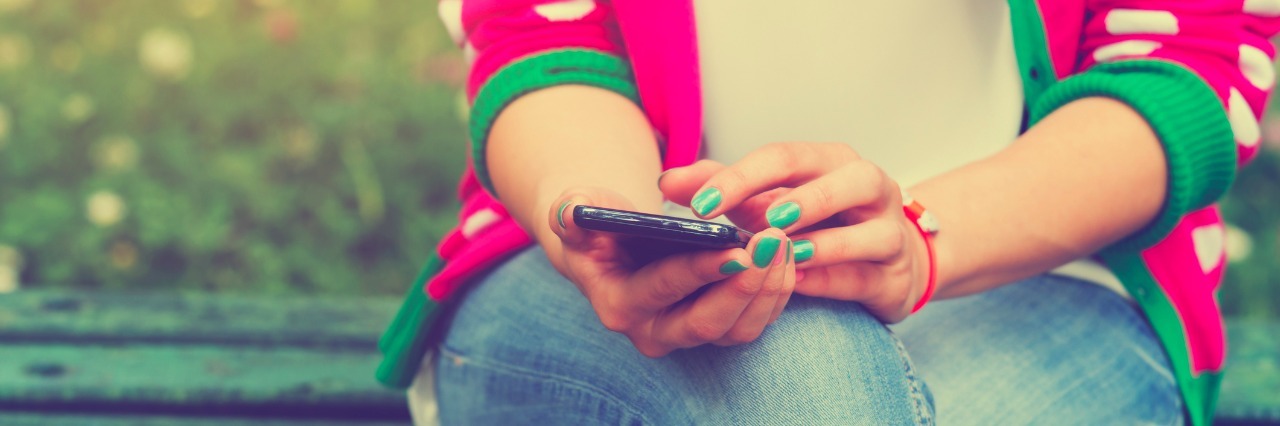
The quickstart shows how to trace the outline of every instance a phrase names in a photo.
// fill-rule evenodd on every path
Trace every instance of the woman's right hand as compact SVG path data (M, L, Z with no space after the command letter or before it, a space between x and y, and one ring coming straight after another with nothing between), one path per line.
M560 240L559 250L547 249L553 265L585 295L606 328L626 335L640 352L649 357L661 357L677 349L699 346L703 344L734 345L753 341L775 320L791 296L795 283L795 269L791 242L779 229L770 229L756 234L745 249L706 250L673 254L645 264L638 264L623 245L623 235L582 229L574 223L572 212L576 205L585 205L635 211L632 203L613 191L593 188L566 191L551 206L547 224Z

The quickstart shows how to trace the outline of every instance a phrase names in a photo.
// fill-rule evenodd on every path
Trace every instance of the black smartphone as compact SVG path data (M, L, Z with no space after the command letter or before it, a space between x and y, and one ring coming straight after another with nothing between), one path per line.
M646 244L655 250L673 252L701 249L734 248L744 248L754 234L731 225L705 221L580 205L574 208L573 213L574 223L586 229L623 234L645 239L663 241L667 244Z

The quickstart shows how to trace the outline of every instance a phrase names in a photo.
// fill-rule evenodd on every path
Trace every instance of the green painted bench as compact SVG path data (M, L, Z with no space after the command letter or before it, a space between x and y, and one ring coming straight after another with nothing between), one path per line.
M0 425L321 425L408 425L409 419L403 394L382 388L371 377L379 358L375 340L398 306L398 299L381 298L317 299L313 298L273 299L232 295L23 291L0 296ZM1233 345L1230 357L1232 368L1222 388L1218 424L1247 425L1280 424L1280 323L1238 321L1229 327Z

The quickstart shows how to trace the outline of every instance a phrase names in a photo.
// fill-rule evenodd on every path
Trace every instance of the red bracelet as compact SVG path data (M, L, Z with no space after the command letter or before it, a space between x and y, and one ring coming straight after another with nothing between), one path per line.
M906 216L921 234L927 251L929 264L927 284L924 294L911 310L912 314L918 312L931 298L935 290L937 277L935 251L931 239L940 230L935 217L920 204L903 191L903 211Z

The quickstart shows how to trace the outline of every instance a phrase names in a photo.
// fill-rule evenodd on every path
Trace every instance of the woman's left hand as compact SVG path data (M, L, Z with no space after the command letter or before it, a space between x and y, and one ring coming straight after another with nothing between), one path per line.
M672 170L660 177L659 186L669 200L692 207L697 216L710 218L724 214L738 226L757 232L770 227L782 228L795 243L798 278L794 292L807 295L860 302L874 315L886 322L896 322L905 318L924 293L929 274L928 253L919 232L903 213L902 197L898 184L875 165L861 157L847 145L836 143L775 143L756 150L737 163L727 166L708 160Z

